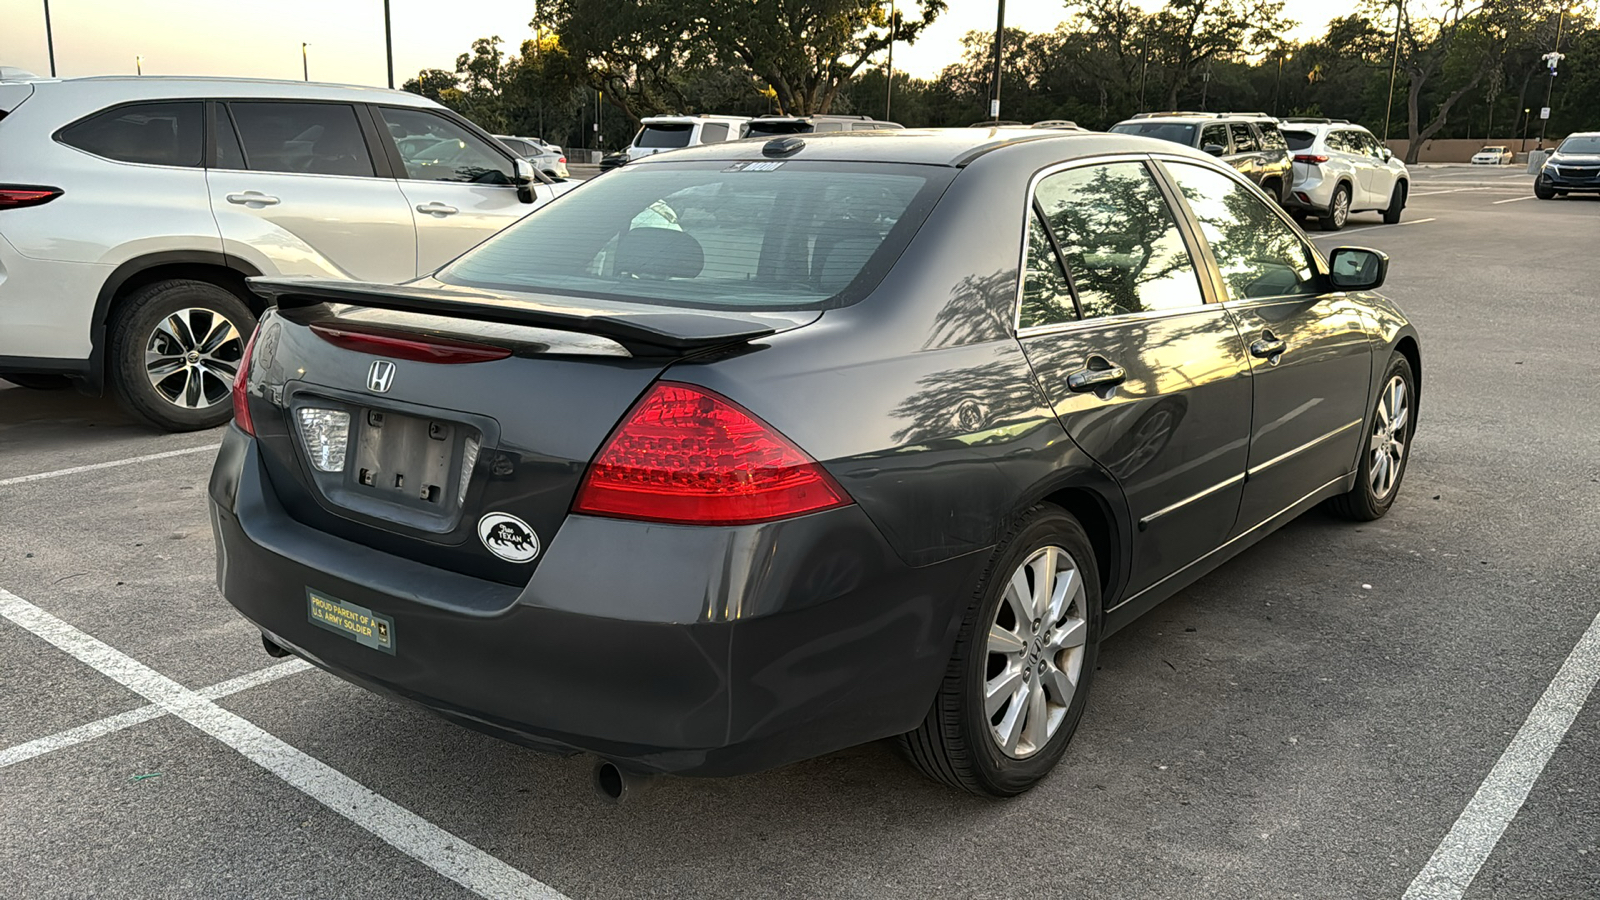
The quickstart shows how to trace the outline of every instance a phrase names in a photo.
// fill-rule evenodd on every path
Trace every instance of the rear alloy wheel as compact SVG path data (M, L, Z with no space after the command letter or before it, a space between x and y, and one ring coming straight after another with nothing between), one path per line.
M225 288L208 282L174 279L149 285L128 298L116 318L111 341L112 387L124 409L167 431L185 431L212 427L225 423L232 416L231 391L246 342L257 321L241 299Z
M1337 231L1342 230L1348 220L1350 212L1351 195L1350 188L1346 185L1340 184L1336 188L1327 210L1320 219L1321 229L1325 231Z
M1026 792L1054 768L1081 719L1097 655L1101 620L1099 581L1091 545L1079 522L1055 506L1039 506L1024 516L1001 546L964 619L946 677L923 725L900 738L901 750L920 770L935 779L976 794L1004 797Z
M1407 185L1403 181L1397 183L1391 195L1389 206L1382 213L1383 223L1392 225L1400 222L1407 196Z
M1396 352L1391 360L1381 389L1376 400L1370 428L1362 448L1356 483L1349 492L1330 499L1327 504L1330 510L1341 517L1357 521L1370 521L1383 517L1393 504L1405 472L1415 426L1415 382L1409 359Z

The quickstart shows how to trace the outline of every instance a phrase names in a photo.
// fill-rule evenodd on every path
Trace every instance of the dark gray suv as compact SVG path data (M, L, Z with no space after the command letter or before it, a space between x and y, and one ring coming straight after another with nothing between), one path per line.
M1293 180L1291 154L1274 118L1262 113L1155 112L1138 114L1111 127L1110 132L1157 138L1196 148L1222 159L1282 203L1286 201Z

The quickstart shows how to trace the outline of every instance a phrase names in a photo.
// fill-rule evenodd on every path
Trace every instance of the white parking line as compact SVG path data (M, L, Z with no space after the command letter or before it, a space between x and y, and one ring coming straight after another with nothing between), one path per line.
M1528 796L1529 792L1600 679L1600 615L1596 616L1535 706L1512 741L1425 866L1405 892L1403 900L1460 900Z
M221 444L213 444L204 446L169 451L130 458L75 467L30 475L0 479L0 487L48 479L98 470L210 451L215 452Z
M1400 227L1437 221L1436 216L1428 218L1417 219L1391 224L1383 224L1363 226L1352 228L1347 228L1340 232L1334 233L1324 233L1309 235L1314 239L1319 239L1337 237L1341 237L1348 234L1393 227Z
M300 751L262 729L12 593L0 588L0 614L221 742L350 821L451 880L486 898L533 898L537 900L566 900L565 896L471 844L367 788L337 770Z
M1523 200L1534 199L1534 195L1527 195L1503 200L1493 201L1491 205L1496 205L1506 203L1522 201Z
M153 704L108 717L52 735L0 750L0 769L55 751L79 744L141 724L166 715L166 710ZM202 689L198 693L206 699L216 700L280 678L313 668L310 664L298 659L293 659Z

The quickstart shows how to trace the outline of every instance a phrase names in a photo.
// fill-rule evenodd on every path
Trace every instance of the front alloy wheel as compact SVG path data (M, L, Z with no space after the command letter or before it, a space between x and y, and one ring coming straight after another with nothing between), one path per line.
M1397 351L1392 356L1373 408L1371 425L1363 440L1355 482L1350 490L1329 500L1326 507L1340 517L1357 521L1372 521L1385 515L1394 502L1406 470L1416 423L1416 379L1409 360Z

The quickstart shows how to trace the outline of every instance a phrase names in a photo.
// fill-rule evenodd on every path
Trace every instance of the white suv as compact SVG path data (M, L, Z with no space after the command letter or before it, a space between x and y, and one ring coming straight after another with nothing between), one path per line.
M739 139L743 126L751 120L747 117L710 115L706 116L658 116L641 119L641 129L626 152L628 161L639 159L669 150Z
M1293 156L1293 184L1285 204L1291 211L1317 218L1323 230L1336 231L1343 228L1352 212L1379 211L1385 224L1399 223L1409 191L1409 170L1365 128L1342 120L1282 118L1280 128Z
M70 379L90 394L110 387L124 407L163 428L181 430L215 426L230 417L233 376L263 302L246 288L246 276L308 274L394 284L428 274L570 186L537 183L534 169L468 121L418 95L380 89L239 79L115 77L45 80L11 74L0 76L0 378L41 388Z

